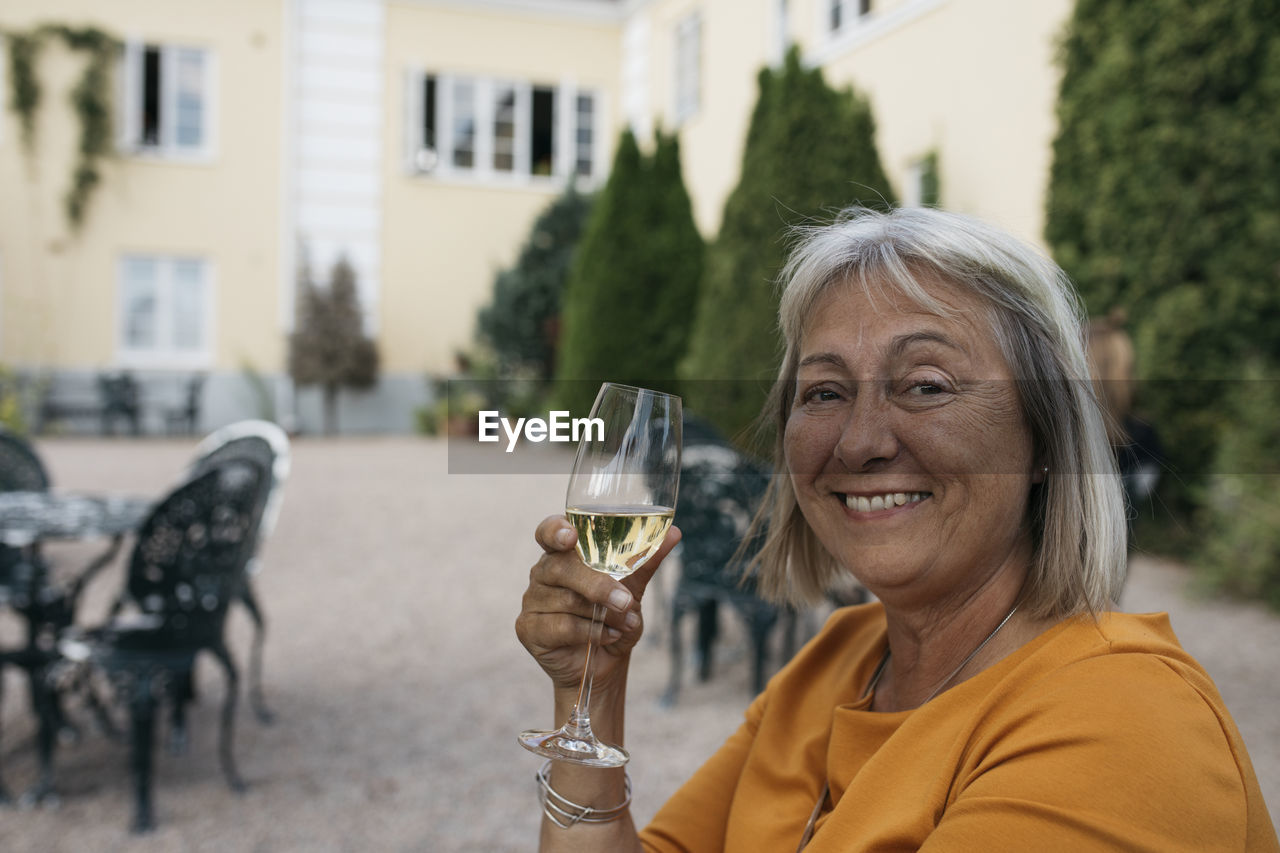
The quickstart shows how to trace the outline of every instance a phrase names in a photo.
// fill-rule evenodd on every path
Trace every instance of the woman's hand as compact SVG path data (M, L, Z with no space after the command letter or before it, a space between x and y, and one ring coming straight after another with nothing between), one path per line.
M590 633L594 603L605 607L605 623L595 658L594 686L608 690L615 674L626 671L624 664L643 631L640 600L656 569L680 539L680 530L672 526L658 551L638 570L620 582L583 564L575 551L576 531L562 514L546 518L538 527L534 536L545 553L531 569L529 586L523 597L522 608L515 624L518 638L560 690L576 691L581 680Z

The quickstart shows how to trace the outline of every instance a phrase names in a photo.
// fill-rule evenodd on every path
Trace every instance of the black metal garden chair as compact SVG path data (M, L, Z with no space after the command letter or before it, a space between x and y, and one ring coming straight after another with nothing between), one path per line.
M267 483L259 498L256 524L251 536L251 553L233 597L244 605L254 625L254 633L250 656L249 681L249 699L256 715L261 722L270 723L274 717L266 705L262 688L262 658L265 635L265 619L251 579L261 570L259 551L273 529L280 510L284 485L290 470L290 447L287 435L277 424L260 420L247 420L228 425L207 436L198 446L189 474L193 476L229 460L250 460L262 466L268 473ZM189 698L194 696L193 685L188 685Z
M219 755L223 773L232 790L245 790L233 756L234 723L240 676L224 641L224 623L229 603L237 593L247 562L251 558L269 471L254 460L238 459L212 464L162 499L139 531L129 564L124 598L129 602L99 629L65 634L57 646L63 660L58 677L72 686L88 682L95 672L107 675L115 704L128 706L131 761L135 792L134 830L145 831L153 827L152 786L154 729L159 704L189 683L198 653L208 651L218 660L225 675L226 691L220 716Z
M50 486L50 479L46 469L33 447L22 437L4 427L0 427L0 491L46 491Z
M690 612L698 615L697 645L698 675L703 682L711 677L713 644L717 635L720 605L728 604L737 611L748 628L753 654L753 683L757 692L764 686L769 634L781 616L779 608L757 597L752 577L743 578L739 568L744 562L733 560L769 482L769 472L733 448L704 421L685 415L680 495L675 520L684 535L679 550L680 574L670 605L670 676L663 704L674 705L681 685L684 659L682 621ZM739 557L750 558L754 548L750 543Z
M38 579L46 569L40 563L42 559L36 547L16 547L0 542L0 605L9 605L28 618L33 608L41 607ZM50 476L33 447L23 437L0 426L0 492L26 491L43 492L50 488ZM3 700L4 667L7 663L17 665L29 670L29 656L25 649L0 650L0 704ZM0 803L10 801L10 796L0 779ZM40 702L41 696L33 685L32 702ZM27 646L31 645L29 636Z

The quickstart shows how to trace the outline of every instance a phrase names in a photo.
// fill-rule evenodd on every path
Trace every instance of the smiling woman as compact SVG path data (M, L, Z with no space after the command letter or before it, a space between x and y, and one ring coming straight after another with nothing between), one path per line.
M766 539L753 563L761 590L780 600L806 601L850 574L879 599L873 604L840 610L752 704L741 727L639 834L621 803L626 787L620 773L554 768L544 781L591 825L543 826L543 850L869 851L1180 850L1280 851L1244 745L1211 679L1179 645L1165 614L1127 615L1113 609L1125 567L1125 505L1082 347L1080 305L1063 273L1035 250L973 219L928 208L888 212L852 211L833 224L804 231L784 272L780 320L787 349L766 413L776 424L775 476L756 526ZM638 601L663 552L623 585L599 580L573 559L567 521L551 517L537 531L546 554L534 569L516 631L549 674L581 643L590 605L616 597L605 686L593 715L621 743L626 664L641 631ZM569 699L557 690L558 714Z

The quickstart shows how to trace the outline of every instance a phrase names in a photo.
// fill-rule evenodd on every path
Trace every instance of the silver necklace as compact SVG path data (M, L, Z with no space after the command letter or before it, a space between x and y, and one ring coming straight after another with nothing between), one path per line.
M995 628L961 661L959 665L944 678L920 704L926 704L938 695L979 653L1000 631L1004 627L1017 611L1019 605L1016 603Z
M1020 606L1016 603L996 627L961 662L956 668L941 681L921 704L925 704L931 700L965 668L1008 622ZM829 796L830 789L828 781L824 786L804 829L797 852L800 853L812 837L818 819ZM885 654L863 693L864 697L872 693L887 667L891 653L887 648Z

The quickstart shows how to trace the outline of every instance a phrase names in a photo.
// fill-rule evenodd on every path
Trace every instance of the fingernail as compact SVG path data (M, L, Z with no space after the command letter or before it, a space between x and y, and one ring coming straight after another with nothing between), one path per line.
M624 624L627 629L633 630L641 624L640 615L633 611L629 611L624 620Z
M615 642L621 638L621 632L616 629L610 627L606 627L603 633L603 638L606 643L610 643Z
M562 528L556 535L557 542L562 546L568 546L573 544L575 538L573 529L568 528Z
M616 589L609 594L608 603L611 608L619 612L625 612L629 606L631 601L631 595L624 590Z

